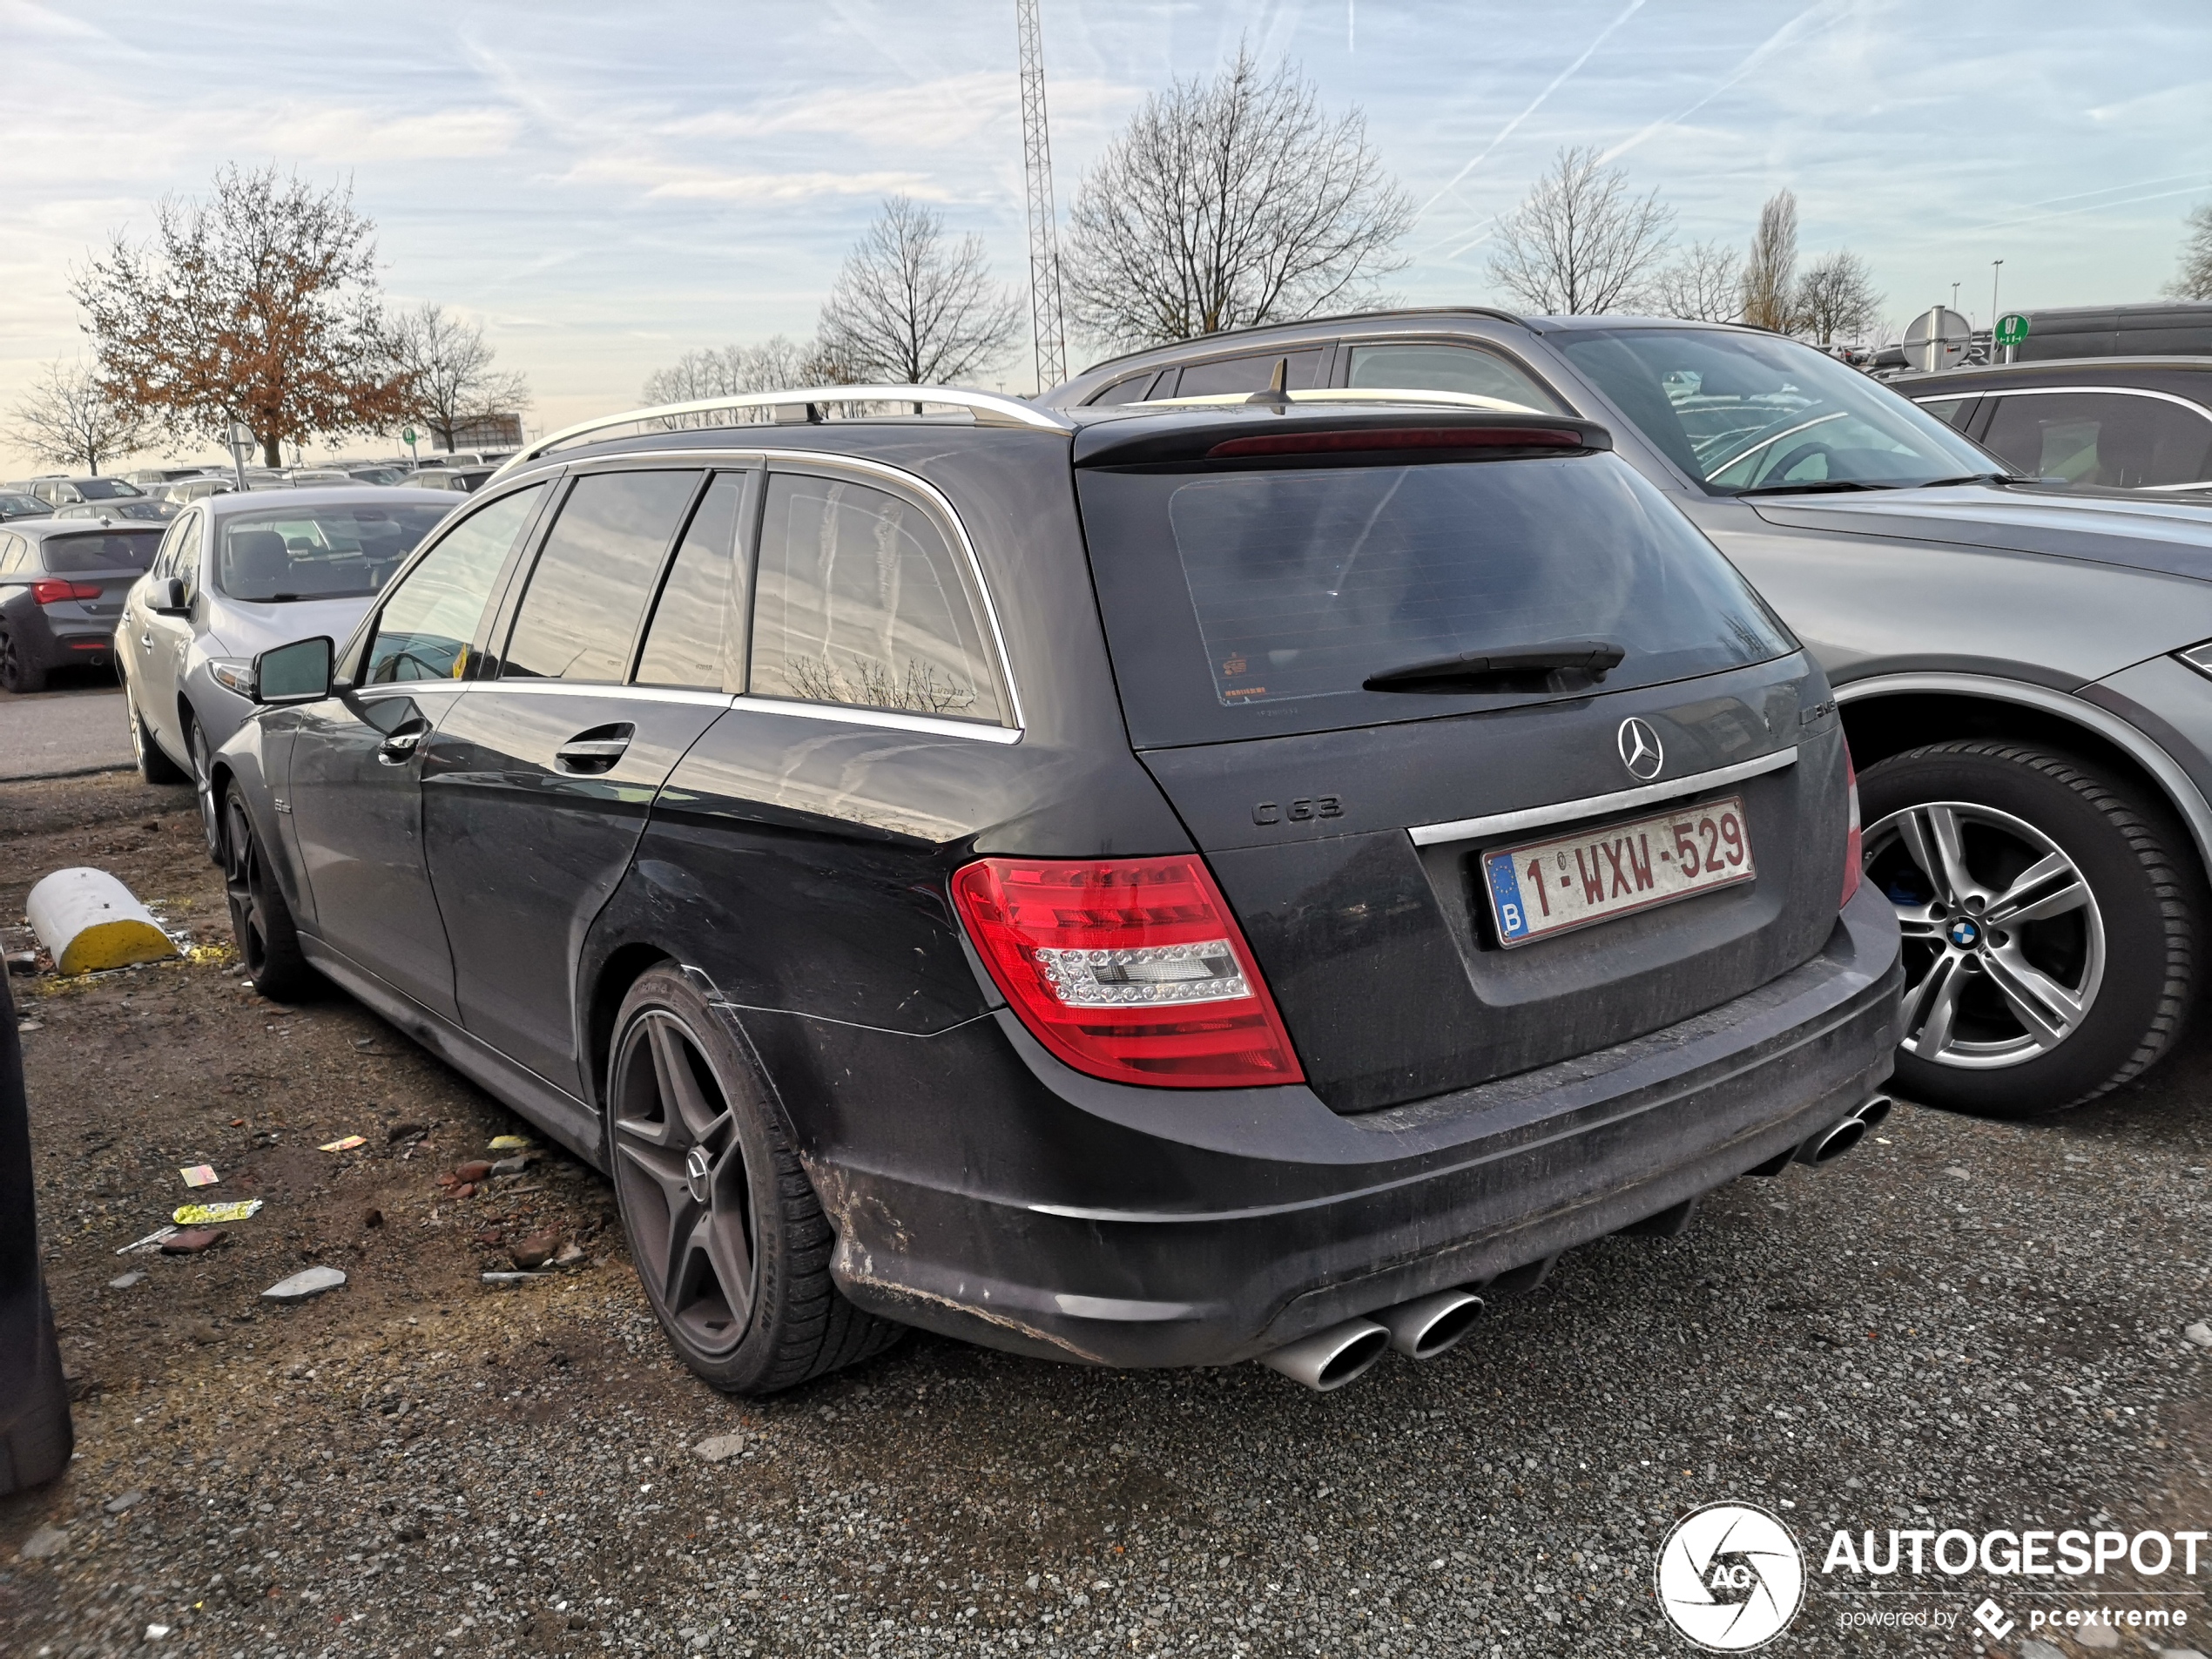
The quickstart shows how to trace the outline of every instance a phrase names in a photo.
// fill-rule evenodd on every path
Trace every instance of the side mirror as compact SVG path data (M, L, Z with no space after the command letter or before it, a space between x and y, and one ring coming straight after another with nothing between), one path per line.
M189 613L184 582L180 578L168 577L154 584L152 609L158 615L185 615Z
M259 654L253 660L253 699L263 705L317 702L331 695L334 644L329 637L319 637L273 648Z

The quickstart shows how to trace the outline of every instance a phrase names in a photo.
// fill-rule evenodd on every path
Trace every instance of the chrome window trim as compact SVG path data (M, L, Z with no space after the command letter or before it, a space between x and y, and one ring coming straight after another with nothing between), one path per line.
M2209 421L2212 421L2212 409L2176 394L2150 388L2099 385L2057 385L2018 387L1999 386L1984 388L1976 392L1939 393L1912 400L1921 406L1932 401L1977 396L1992 399L2046 395L2094 394L2136 397L2172 403L2187 409Z
M1020 729L995 724L824 703L813 703L740 693L731 699L733 711L752 711L846 724L860 725L1005 745L1019 743L1025 733Z
M570 681L527 677L455 682L470 690L550 696L588 696L710 706L727 707L735 700L732 693L691 688L658 686L604 681Z
M1416 846L1440 845L1495 834L1509 834L1555 823L1594 817L1695 793L1791 766L1798 758L1798 747L1791 745L1751 760L1616 792L1547 806L1412 827L1406 833Z

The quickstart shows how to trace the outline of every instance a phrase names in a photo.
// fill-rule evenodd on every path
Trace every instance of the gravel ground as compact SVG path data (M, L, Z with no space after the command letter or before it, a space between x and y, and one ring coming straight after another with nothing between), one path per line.
M2030 1602L2008 1581L1920 1580L1932 1593L1880 1604L1960 1615L1993 1592L2019 1624L2007 1637L1841 1630L1852 1600L1817 1572L1831 1527L2212 1527L2203 1351L2182 1334L2208 1313L2206 1041L2114 1099L2047 1125L1994 1125L1903 1106L1871 1144L1824 1172L1741 1183L1711 1198L1684 1238L1609 1239L1567 1257L1541 1289L1498 1301L1474 1339L1426 1366L1392 1359L1345 1392L1317 1397L1262 1369L1117 1374L1057 1367L918 1336L859 1370L765 1402L725 1400L672 1364L636 1286L600 1177L557 1151L457 1200L435 1177L521 1124L346 1000L281 1010L245 990L220 948L75 985L20 980L50 1283L78 1390L78 1460L56 1487L0 1502L0 1651L54 1656L156 1649L190 1655L725 1654L1642 1655L1689 1651L1657 1615L1654 1551L1679 1515L1717 1498L1764 1504L1808 1545L1812 1588L1776 1654L1991 1653L2027 1659L2116 1650L2027 1640ZM198 848L188 796L119 779L0 789L0 919L14 920L33 877L71 862L104 863L211 948L222 940L219 884ZM264 1197L267 1208L200 1258L114 1255L188 1198L177 1168L207 1161L223 1178L199 1197ZM2103 1580L2105 1605L2181 1608L2191 1628L2168 1645L2212 1649L2202 1594L2168 1575ZM520 1236L550 1233L582 1248L580 1263L514 1289L483 1285ZM261 1289L315 1262L344 1269L345 1287L293 1308L262 1303Z

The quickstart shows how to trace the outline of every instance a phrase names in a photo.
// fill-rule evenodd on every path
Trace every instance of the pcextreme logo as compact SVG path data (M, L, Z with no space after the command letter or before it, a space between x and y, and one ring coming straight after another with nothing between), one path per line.
M1657 1596L1665 1615L1681 1635L1702 1648L1718 1652L1745 1652L1765 1645L1786 1630L1804 1601L1805 1573L1804 1561L1794 1537L1778 1518L1761 1507L1736 1502L1715 1502L1694 1511L1676 1523L1662 1545L1656 1575Z

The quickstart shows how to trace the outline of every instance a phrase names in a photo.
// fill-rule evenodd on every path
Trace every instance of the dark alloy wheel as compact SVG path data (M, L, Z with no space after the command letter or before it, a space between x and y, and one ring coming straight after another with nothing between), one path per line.
M45 690L47 677L45 671L30 665L12 633L0 633L0 688L16 694L35 693Z
M1896 1082L1911 1098L1993 1116L2022 1118L2091 1100L2143 1070L2170 1047L2194 994L2202 882L2177 824L2081 760L1993 741L1934 745L1885 760L1861 778L1866 879L1896 905L1904 937L1905 993Z
M226 795L222 861L227 904L235 943L255 988L273 1000L287 1002L303 1001L315 988L316 976L301 953L289 907L276 884L239 789L233 783Z
M648 971L631 988L618 1015L606 1098L607 1157L632 1256L658 1320L687 1366L723 1391L750 1394L773 1392L873 1355L895 1341L900 1328L863 1313L840 1293L828 1271L835 1237L783 1134L754 1061L688 979L665 967Z

